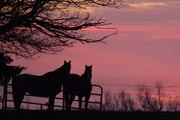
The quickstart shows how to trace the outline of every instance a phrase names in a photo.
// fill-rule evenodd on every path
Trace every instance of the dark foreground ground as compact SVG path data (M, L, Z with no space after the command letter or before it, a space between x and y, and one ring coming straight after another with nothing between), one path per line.
M45 111L40 111L34 110L36 111L23 111L16 113L18 112L13 111L9 111L3 112L5 111L0 111L0 120L180 120L180 112L86 112L88 113L82 112L80 113L75 111L70 113L67 113L60 111L49 112Z

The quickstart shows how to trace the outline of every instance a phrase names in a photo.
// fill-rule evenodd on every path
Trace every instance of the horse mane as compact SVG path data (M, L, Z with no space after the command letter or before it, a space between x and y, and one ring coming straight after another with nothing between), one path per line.
M65 72L64 67L67 67L65 65L69 63L65 61L64 60L64 65L59 68L56 69L56 70L49 72L48 72L43 75L41 75L41 77L49 79L55 79L60 76L62 77L66 76L66 72L65 74L66 70ZM68 62L71 63L71 62L72 61ZM61 73L61 74L60 75L60 73Z
M63 69L64 66L65 65L61 66L61 67L56 69L56 70L48 72L42 75L41 77L50 78L52 78L52 75L56 74L60 74L58 73L63 71L62 67Z

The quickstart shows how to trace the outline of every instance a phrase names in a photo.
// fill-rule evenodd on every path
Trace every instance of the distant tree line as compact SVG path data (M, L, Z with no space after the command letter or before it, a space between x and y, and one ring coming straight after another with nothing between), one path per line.
M112 94L109 90L105 91L103 101L102 110L107 111L140 111L155 112L168 111L173 112L180 111L180 96L177 94L168 94L166 93L163 85L162 86L162 82L156 82L156 84L154 87L150 87L146 85L138 85L135 89L134 93L132 94L122 90L117 93ZM91 105L92 109L93 107L95 108L96 106Z

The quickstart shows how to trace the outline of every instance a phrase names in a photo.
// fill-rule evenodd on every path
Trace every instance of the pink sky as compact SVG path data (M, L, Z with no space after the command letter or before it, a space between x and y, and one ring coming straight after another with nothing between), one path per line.
M111 27L115 27L120 30L118 32L119 34L106 39L106 44L101 43L89 44L84 45L79 43L75 44L73 48L67 48L62 52L55 55L42 55L40 59L34 60L27 60L21 59L15 60L14 64L29 67L23 72L26 73L40 75L50 71L54 70L63 64L64 60L72 60L72 66L71 73L83 74L85 64L93 66L93 74L92 83L102 85L105 90L107 89L117 91L125 88L120 85L134 85L141 84L154 85L156 81L162 81L164 85L174 85L180 78L180 17L179 13L180 9L180 0L135 0L131 6L120 9L104 8L99 8L91 9L92 15L96 15L97 17L101 17L105 20L112 23ZM90 33L90 37L101 37L104 35L114 32L114 30L97 30L91 29L88 31Z

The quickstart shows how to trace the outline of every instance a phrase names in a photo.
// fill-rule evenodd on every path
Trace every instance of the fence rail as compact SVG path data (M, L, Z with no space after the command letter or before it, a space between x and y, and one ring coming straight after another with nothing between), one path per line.
M13 103L12 96L13 92L12 94L12 85L10 84L5 84L4 88L4 92L2 102L2 110L5 111L8 109L14 109L14 107L8 105L11 103ZM93 96L98 97L98 101L96 100L97 101L93 101L90 99L91 100L87 103L95 105L99 105L99 107L95 109L94 110L96 110L101 111L102 107L102 102L103 88L99 85L92 84L93 89L91 90L93 91L91 94L91 98ZM63 90L57 95L61 94L61 97L56 97L55 100L61 100L61 105L56 105L56 104L53 106L59 109L64 110L65 106L64 105L64 97L62 93L63 93ZM40 106L41 111L43 108L43 106L47 106L47 104L43 103L39 103L35 102L25 101L24 100L21 102L27 105L33 105ZM45 97L33 96L29 94L26 93L25 96L31 97L35 97L48 99L50 97ZM42 90L47 89L45 90L50 90L52 91L56 89L54 89L39 88L38 89ZM76 110L79 108L72 106L72 109ZM93 92L95 91L92 90L94 89L98 89L97 88L100 90ZM37 88L37 87L30 86L32 87L30 88ZM75 99L74 101L77 102L79 101ZM80 92L84 94L86 92ZM87 109L89 110L93 110L94 109ZM71 83L69 84L73 84L75 83ZM25 87L27 86L23 86L21 87ZM72 91L70 92L74 92L76 91ZM86 101L81 101L84 102ZM75 84L77 84L76 82Z

